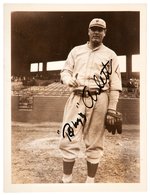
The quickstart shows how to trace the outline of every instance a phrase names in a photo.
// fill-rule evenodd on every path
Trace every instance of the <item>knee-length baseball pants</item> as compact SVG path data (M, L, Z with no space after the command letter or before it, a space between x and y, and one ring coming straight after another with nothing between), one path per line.
M108 105L108 96L107 92L103 92L99 95L97 95L97 100L92 100L92 98L91 97L85 98L83 99L81 96L75 95L72 93L67 101L65 106L62 126L61 131L61 136L60 143L59 147L62 153L64 161L72 162L73 161L77 158L80 148L82 139L84 140L86 151L85 150L86 156L86 160L94 164L99 163L101 157L103 153L104 132L105 130L104 123Z

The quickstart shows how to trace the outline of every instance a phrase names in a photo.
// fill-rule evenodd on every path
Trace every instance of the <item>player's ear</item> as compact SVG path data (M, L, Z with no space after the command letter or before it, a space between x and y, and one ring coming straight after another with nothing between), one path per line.
M105 37L106 35L107 29L105 29L104 31Z
M90 35L90 28L88 28L88 35Z

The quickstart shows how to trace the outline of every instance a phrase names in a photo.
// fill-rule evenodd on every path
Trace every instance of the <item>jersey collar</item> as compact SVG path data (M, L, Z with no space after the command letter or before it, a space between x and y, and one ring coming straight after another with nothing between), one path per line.
M93 49L90 47L90 42L88 40L87 44L88 48L89 48L94 51L99 50L103 45L103 43L101 43L101 45Z

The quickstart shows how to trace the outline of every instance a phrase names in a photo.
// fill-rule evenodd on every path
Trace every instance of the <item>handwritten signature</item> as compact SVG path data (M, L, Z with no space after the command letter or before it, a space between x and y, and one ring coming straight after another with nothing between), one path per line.
M71 137L76 136L74 134L74 130L72 126L70 125L72 124L66 123L63 128L63 138L64 136L64 139L66 134L68 138L71 142ZM80 112L80 113L77 114L81 117L76 119L78 120L74 121L76 122L72 121L71 122L76 129L78 127L79 123L80 123L83 127L86 121L86 115ZM82 120L83 118L83 122Z
M98 87L98 89L97 94L94 95L92 94L87 86L84 87L82 95L82 100L84 104L87 108L92 108L94 106L94 102L98 101L97 100L97 96L100 95L100 94L102 90L105 86L106 85L108 80L109 80L110 76L112 73L112 59L111 58L106 64L102 63L103 67L100 72L99 77L95 75L94 74L93 78L95 82ZM80 123L83 127L84 126L87 119L86 120L86 115L80 112L80 113L77 114L81 117L76 119L78 120L74 121L76 122L71 121L70 123L66 123L63 127L63 136L65 139L65 135L67 136L70 141L71 141L71 137L73 137L75 136L74 132L74 128L77 128ZM92 101L88 101L88 105L86 100L87 96ZM73 126L73 127L71 126L72 124ZM83 122L82 120L83 118Z
M106 63L107 64L102 63L103 67L101 71L100 72L99 76L98 78L95 74L93 77L95 82L98 87L98 89L97 94L93 95L90 92L90 91L87 86L84 87L82 95L82 100L84 104L87 108L92 108L94 106L94 102L98 101L97 100L97 96L100 95L100 94L102 90L105 86L106 85L109 78L112 73L112 58L111 60ZM90 101L88 101L88 104L86 100L87 96L88 97L92 100Z

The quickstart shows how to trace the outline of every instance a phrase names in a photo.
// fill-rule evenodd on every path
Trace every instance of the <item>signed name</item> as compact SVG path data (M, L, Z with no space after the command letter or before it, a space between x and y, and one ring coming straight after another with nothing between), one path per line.
M111 74L112 74L112 59L108 61L107 62L106 64L102 63L103 67L100 72L98 76L94 75L93 74L93 78L95 82L98 87L98 89L97 94L93 95L91 93L88 87L86 86L84 87L82 95L82 100L84 104L87 108L92 108L94 106L94 102L98 101L97 100L97 96L101 94L101 92L107 83L109 79ZM84 126L86 122L86 115L80 112L79 114L78 112L78 116L76 121L72 121L68 123L66 123L63 127L63 137L67 136L70 141L71 141L71 138L75 136L74 132L74 128L76 128L80 125ZM86 98L90 98L91 101L90 102L89 100L87 105Z
M86 121L86 115L82 113L78 113L78 115L81 117L77 118L78 119L74 122L75 121L71 121L71 123L66 123L63 127L63 136L65 139L65 134L67 136L70 141L71 141L71 137L76 136L74 135L74 131L73 127L76 128L77 128L80 123L83 127Z
M100 94L102 90L105 86L106 85L108 80L109 80L110 76L112 73L112 58L111 60L106 63L107 64L102 63L103 67L101 71L100 72L99 77L95 75L93 77L95 82L98 87L98 89L97 94L93 95L91 95L90 91L86 85L83 90L82 97L83 102L87 108L92 108L94 104L97 100L97 95L101 95ZM87 97L91 98L90 104L89 101L87 105L86 100Z

